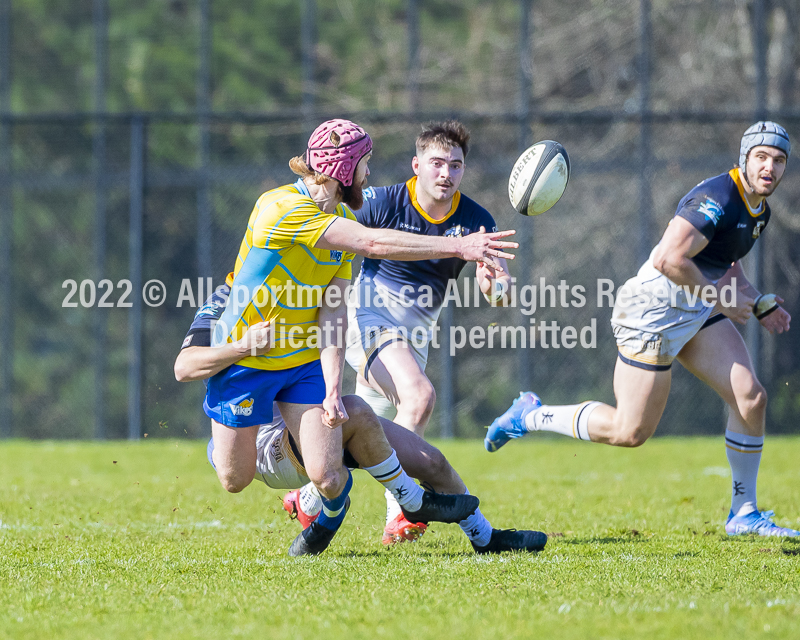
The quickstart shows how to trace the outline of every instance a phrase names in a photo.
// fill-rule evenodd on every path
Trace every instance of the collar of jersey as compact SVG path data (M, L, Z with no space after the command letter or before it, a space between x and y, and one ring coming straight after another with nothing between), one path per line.
M310 193L302 178L299 178L293 185L300 193L310 198Z
M437 220L430 217L418 203L416 195L416 190L417 176L414 176L405 183L408 190L411 202L414 207L423 218L433 224L441 224L454 214L458 207L460 200L460 191L456 191L453 197L451 207L447 214L441 219Z
M297 189L300 194L305 196L311 199L310 193L302 178L300 178L291 186ZM334 215L338 215L340 217L347 217L344 206L342 203L335 208Z
M745 196L744 186L743 185L740 178L740 173L738 168L734 168L729 171L729 175L730 175L737 187L739 193L751 217L758 217L764 213L766 199L762 200L759 210L755 211L751 208Z

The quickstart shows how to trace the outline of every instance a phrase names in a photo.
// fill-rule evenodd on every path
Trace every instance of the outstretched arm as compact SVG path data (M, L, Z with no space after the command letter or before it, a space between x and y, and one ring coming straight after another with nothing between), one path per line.
M503 271L496 258L513 259L513 255L502 251L504 249L518 248L518 243L500 240L514 234L513 230L486 233L482 226L480 231L460 238L440 237L413 234L394 230L368 228L352 220L340 218L330 224L315 246L321 249L344 250L372 258L410 261L415 260L449 258L455 257L468 261L483 261L496 270Z

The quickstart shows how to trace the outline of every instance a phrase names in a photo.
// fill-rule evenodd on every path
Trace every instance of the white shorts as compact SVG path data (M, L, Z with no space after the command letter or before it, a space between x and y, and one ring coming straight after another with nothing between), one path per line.
M309 479L296 451L292 447L289 437L289 432L279 413L277 413L275 423L268 425L262 425L259 429L257 436L257 479L261 480L268 486L275 489L297 489L308 483Z
M257 473L256 478L262 481L268 486L275 489L299 489L310 481L303 464L299 450L295 447L285 423L276 405L272 409L275 417L273 423L260 426L258 431L256 443L257 449L256 469ZM353 469L359 467L358 463L346 449L343 453L343 462L349 468Z
M652 266L649 259L636 276L630 279L618 290L611 322L618 347L620 359L625 363L648 370L664 371L670 368L674 359L685 345L703 328L725 318L711 306L706 306L699 300L690 300L686 293Z
M424 371L427 365L429 338L429 330L425 327L419 327L411 330L395 324L395 320L387 313L382 315L379 308L358 308L348 305L348 324L346 358L349 365L358 373L368 380L370 367L382 349L393 343L401 341L406 343L419 366Z

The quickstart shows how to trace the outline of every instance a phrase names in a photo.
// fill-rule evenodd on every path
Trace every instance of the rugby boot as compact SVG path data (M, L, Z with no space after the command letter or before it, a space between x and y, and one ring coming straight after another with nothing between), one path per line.
M312 515L306 514L302 509L300 503L300 490L296 489L286 494L282 501L283 508L288 512L290 519L296 519L301 525L304 531L318 518L319 513Z
M479 546L472 542L472 546L477 554L500 553L506 551L520 551L537 552L543 550L547 542L547 535L543 532L528 530L505 529L507 530L493 529L489 543L485 546Z
M315 520L296 537L288 549L288 555L294 557L320 555L329 545L338 531L339 528L332 530L322 526ZM350 507L350 496L346 498L344 509L346 514Z
M780 527L772 522L774 511L760 511L756 510L744 515L734 515L731 510L725 526L725 530L728 535L733 535L756 534L760 536L785 537L796 537L800 536L800 531L788 528Z
M532 392L524 392L514 401L509 409L493 421L487 432L484 440L484 444L487 451L494 452L506 444L510 439L523 437L529 433L525 425L525 419L528 414L542 406L541 401L537 395Z
M427 491L423 493L422 504L419 510L412 512L401 506L403 514L409 522L426 524L432 521L447 523L459 523L477 510L480 500L475 496L468 494L455 495L436 493Z
M396 516L393 520L386 525L382 537L382 544L388 546L398 543L405 542L413 542L420 538L427 529L427 525L422 523L412 523L401 513Z

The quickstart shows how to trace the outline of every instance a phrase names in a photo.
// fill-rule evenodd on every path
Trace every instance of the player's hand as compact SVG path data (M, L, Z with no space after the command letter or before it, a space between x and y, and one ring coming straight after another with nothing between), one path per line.
M492 293L492 281L497 278L497 271L493 268L482 261L478 261L476 268L476 276L480 284L480 288L482 293L489 295Z
M324 424L330 428L335 428L346 422L349 418L340 396L337 394L335 395L327 395L323 402L323 414L322 419Z
M250 326L240 340L236 341L236 346L243 356L251 355L252 356L263 355L269 352L271 347L272 329L272 322L259 322Z
M504 271L501 265L493 259L497 257L508 259L514 259L514 255L501 250L518 248L518 243L504 241L500 239L516 234L514 230L501 231L486 233L483 225L479 231L460 238L459 256L465 261L482 262L498 272Z
M756 300L744 292L748 289L748 285L743 285L739 287L733 300L734 304L727 306L722 306L721 310L724 315L733 321L742 324L746 324L749 319L753 314L753 305Z
M510 287L510 279L507 274L501 274L495 269L483 262L478 262L476 269L476 277L478 281L481 292L493 305L498 304L503 305Z
M778 307L776 310L770 313L759 320L762 326L772 334L778 333L779 334L789 330L791 318L790 314L782 307ZM785 301L777 295L774 300L780 304Z

